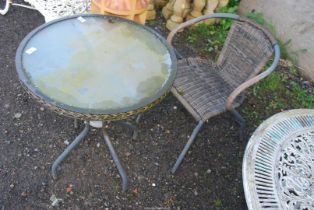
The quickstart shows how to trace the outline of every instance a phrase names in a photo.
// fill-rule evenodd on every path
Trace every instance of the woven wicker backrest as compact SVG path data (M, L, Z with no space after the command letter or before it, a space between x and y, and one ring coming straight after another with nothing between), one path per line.
M234 21L233 25L232 25L227 38L225 44L219 57L217 62L221 69L220 73L222 78L232 87L235 88L237 87L248 79L254 76L261 70L268 60L272 54L273 50L273 43L275 42L269 32L259 26L253 22L246 19L243 21Z

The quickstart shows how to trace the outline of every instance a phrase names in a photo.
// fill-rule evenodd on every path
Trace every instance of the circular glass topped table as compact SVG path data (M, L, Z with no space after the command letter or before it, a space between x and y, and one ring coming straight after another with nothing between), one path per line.
M56 160L52 167L52 173L55 178L57 167L88 133L90 121L108 121L125 119L131 116L136 115L150 108L159 102L169 90L174 80L176 72L176 59L172 47L159 35L154 31L144 26L121 18L98 15L83 15L79 16L71 16L47 23L37 28L25 37L18 48L16 56L16 67L20 80L30 94L42 104L60 114L78 119L85 120L85 128L81 133ZM124 171L108 137L107 133L103 130L104 137L123 180L123 189L126 190L127 179Z

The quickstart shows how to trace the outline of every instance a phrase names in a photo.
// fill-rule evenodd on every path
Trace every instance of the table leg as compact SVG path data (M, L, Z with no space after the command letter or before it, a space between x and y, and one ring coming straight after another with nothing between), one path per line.
M139 125L140 119L141 119L143 114L141 113L142 114L138 114L135 121L137 125L138 123Z
M122 179L122 188L123 192L125 192L127 188L128 183L128 179L126 175L125 171L121 164L119 159L113 147L109 137L104 128L103 130L103 134L105 142L109 149L111 155L116 165L120 175Z
M57 169L58 167L65 158L69 155L71 151L75 149L77 146L84 138L88 133L89 129L89 124L87 121L85 124L85 128L83 130L75 139L63 152L54 162L52 166L52 175L55 180L57 177Z
M77 129L78 127L78 119L75 118L74 121L74 128Z
M137 126L132 124L132 123L125 121L116 121L116 123L117 123L124 126L128 127L133 131L132 138L134 140L137 138L138 134L138 130Z

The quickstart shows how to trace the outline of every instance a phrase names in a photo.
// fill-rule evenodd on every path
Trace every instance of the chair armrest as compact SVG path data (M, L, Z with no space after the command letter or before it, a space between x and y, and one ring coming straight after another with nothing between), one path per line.
M226 108L229 112L230 111L233 109L232 104L238 95L249 87L268 76L268 75L274 71L278 64L280 59L280 48L278 44L274 44L274 58L273 62L269 68L258 75L250 79L243 83L239 86L231 93L227 99L226 104Z
M176 33L184 28L185 28L194 24L208 19L219 18L227 18L235 20L239 20L241 19L239 15L228 13L213 13L215 14L201 16L187 21L179 25L174 29L170 32L167 38L168 43L171 44L174 36L175 36Z

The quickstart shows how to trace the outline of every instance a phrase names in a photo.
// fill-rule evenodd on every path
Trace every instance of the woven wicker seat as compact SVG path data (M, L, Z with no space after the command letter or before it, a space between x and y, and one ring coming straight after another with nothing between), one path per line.
M174 83L174 88L171 90L182 103L186 102L190 105L185 108L188 108L190 113L194 116L197 121L202 120L204 121L213 116L220 113L225 111L225 105L228 97L232 91L232 87L224 82L223 78L219 74L220 68L213 63L207 60L200 58L186 58L188 59L183 59L178 62L178 67L179 71L177 73L176 79ZM236 106L237 106L241 103L237 103Z
M180 25L168 35L168 42L171 44L176 33L184 28L201 21L212 18L229 18L234 20L217 63L198 57L182 58L178 63L178 72L172 90L172 92L183 105L193 116L199 122L172 169L173 174L177 170L190 146L193 142L205 121L212 117L228 110L233 114L236 120L240 125L241 134L246 121L235 109L242 101L239 96L247 88L264 78L272 72L278 64L280 56L280 50L278 45L273 37L268 31L249 19L232 14L220 13L195 18ZM257 75L268 61L273 54L275 54L272 65L265 71Z

